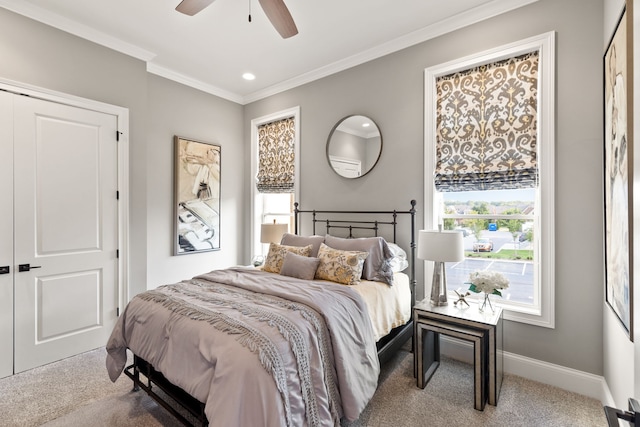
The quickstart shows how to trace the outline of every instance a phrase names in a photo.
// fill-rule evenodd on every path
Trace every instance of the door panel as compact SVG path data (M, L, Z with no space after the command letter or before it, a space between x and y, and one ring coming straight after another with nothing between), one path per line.
M117 199L117 145L116 138L117 120L115 116L16 95L14 113L14 155L16 167L14 171L15 229L15 264L30 264L30 271L15 272L15 373L105 345L116 319L118 266L116 254L118 232Z
M35 193L37 210L36 226L38 231L36 252L37 256L93 251L100 250L99 229L101 220L100 203L101 142L100 123L78 123L66 121L59 118L39 115L36 119L36 155L37 169ZM72 204L61 203L60 196L67 198ZM115 148L115 144L109 140L108 144Z
M13 96L5 92L0 92L0 229L0 267L9 267L9 273L0 275L0 378L13 374L13 275L14 271L13 252L13 121L12 104Z
M38 318L36 322L36 342L43 342L57 339L65 335L84 333L101 326L101 306L102 284L100 278L100 270L85 272L79 272L74 274L54 275L46 277L39 277L37 285L37 306L36 314ZM64 316L59 316L60 311L67 314ZM68 298L70 294L74 298Z

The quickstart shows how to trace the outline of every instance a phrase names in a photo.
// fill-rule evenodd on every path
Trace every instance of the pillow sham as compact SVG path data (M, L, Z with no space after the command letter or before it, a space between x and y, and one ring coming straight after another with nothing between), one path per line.
M294 234L289 233L285 233L282 237L280 244L284 245L295 246L306 246L312 244L312 249L309 257L317 257L318 252L320 244L324 242L324 237L319 235L307 236L301 236Z
M329 247L325 243L321 243L318 253L319 265L316 271L315 278L334 282L347 285L354 285L359 283L361 278L365 259L369 256L369 252L353 251L345 251Z
M320 261L318 258L298 255L292 252L288 252L285 254L280 273L282 275L308 280L313 280Z
M268 254L262 269L265 271L279 274L281 270L284 259L288 251L303 256L308 257L311 251L312 245L301 247L282 245L275 243L270 243Z
M381 237L355 238L349 239L326 235L325 238L325 244L329 247L342 250L367 252L369 255L364 264L362 278L367 280L383 282L391 286L393 282L393 272L389 262L393 256L385 239Z
M409 265L407 258L406 252L399 246L397 244L388 242L387 243L392 254L392 257L389 261L391 268L394 273L404 271Z

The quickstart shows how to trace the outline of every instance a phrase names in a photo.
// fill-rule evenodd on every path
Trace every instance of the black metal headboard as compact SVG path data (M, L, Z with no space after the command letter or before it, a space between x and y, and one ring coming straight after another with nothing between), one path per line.
M348 237L354 237L353 230L371 230L376 238L381 231L381 227L391 227L392 243L397 243L398 233L398 216L410 215L410 266L410 283L412 298L411 304L414 305L416 280L415 273L416 247L415 210L416 200L410 200L411 208L405 211L400 210L382 211L358 211L336 210L300 210L298 201L294 203L294 234L300 234L301 228L301 214L311 214L312 234L317 234L317 224L321 224L325 229L327 234L331 234L332 229L348 230Z

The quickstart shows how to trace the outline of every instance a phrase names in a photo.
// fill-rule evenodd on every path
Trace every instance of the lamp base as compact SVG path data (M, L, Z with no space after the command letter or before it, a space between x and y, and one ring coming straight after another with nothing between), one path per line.
M448 305L446 279L444 262L436 261L434 264L434 269L432 282L431 291L430 301L432 305L437 306L441 306Z

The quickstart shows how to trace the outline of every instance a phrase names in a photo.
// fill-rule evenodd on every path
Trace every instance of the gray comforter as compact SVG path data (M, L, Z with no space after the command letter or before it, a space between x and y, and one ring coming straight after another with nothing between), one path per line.
M339 426L341 417L356 420L376 390L379 366L373 332L364 302L356 292L346 286L324 282L307 281L264 272L258 269L232 268L211 272L193 279L142 293L133 298L120 317L107 344L107 368L112 382L118 378L126 365L126 349L148 361L171 381L205 404L205 411L211 426Z

